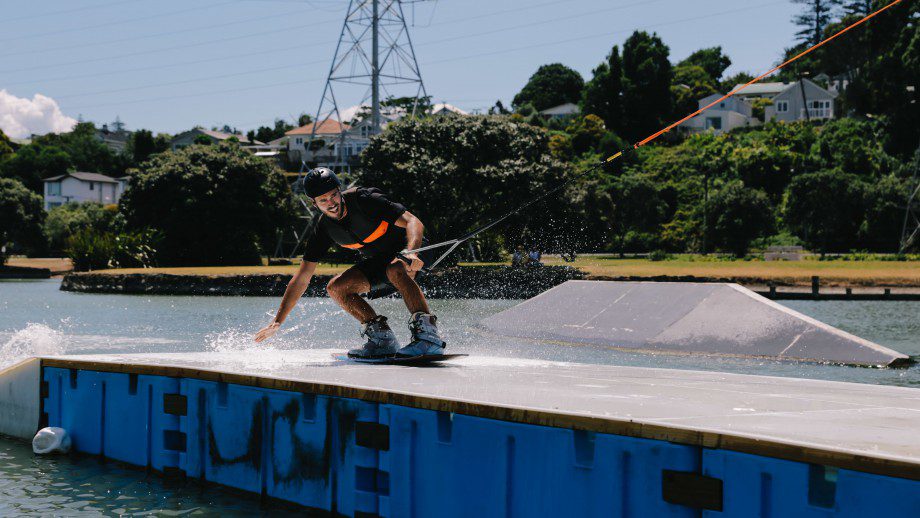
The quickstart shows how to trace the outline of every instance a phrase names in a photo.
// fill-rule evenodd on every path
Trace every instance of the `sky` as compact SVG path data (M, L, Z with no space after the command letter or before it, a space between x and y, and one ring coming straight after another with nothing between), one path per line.
M119 118L130 129L146 128L158 132L177 133L199 125L207 127L229 125L245 132L280 118L291 120L304 112L315 116L349 0L61 0L0 0L0 129L16 136L53 131L80 118L102 124ZM540 65L558 62L577 70L587 80L614 44L620 45L636 29L656 32L671 49L671 62L677 62L697 49L720 45L733 62L727 73L764 71L774 65L794 39L795 28L790 21L799 8L788 0L745 0L733 3L710 0L427 0L403 5L425 86L435 102L448 102L466 110L486 109L500 99L507 105ZM360 95L345 91L339 100L343 107L358 103Z

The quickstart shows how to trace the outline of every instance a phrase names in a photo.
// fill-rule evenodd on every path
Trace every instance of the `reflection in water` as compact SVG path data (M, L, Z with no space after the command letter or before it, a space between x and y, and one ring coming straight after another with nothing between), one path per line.
M0 443L0 516L34 515L39 516L139 516L147 515L164 516L302 516L302 512L281 505L260 506L257 497L242 496L219 487L207 487L197 483L168 479L93 458L76 455L56 457L41 457L33 454L27 444L3 439Z

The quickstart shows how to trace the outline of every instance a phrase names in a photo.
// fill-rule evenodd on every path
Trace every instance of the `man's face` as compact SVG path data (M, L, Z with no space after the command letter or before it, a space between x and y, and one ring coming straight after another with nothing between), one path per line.
M316 206L327 216L336 219L340 219L343 217L345 209L340 189L336 188L313 199Z

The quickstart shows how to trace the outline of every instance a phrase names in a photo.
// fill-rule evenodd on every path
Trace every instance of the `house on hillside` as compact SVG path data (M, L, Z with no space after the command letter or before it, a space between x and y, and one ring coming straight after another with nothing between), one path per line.
M764 122L775 120L789 122L807 119L811 120L826 119L831 119L835 118L834 101L838 94L822 87L809 79L804 78L799 81L785 83L781 82L761 83L750 85L735 96L749 101L756 98L769 98L772 102L772 106L765 107ZM742 86L736 84L735 89Z
M550 119L563 119L573 117L580 114L580 109L577 104L571 103L566 103L564 104L548 108L539 112L543 117Z
M117 179L97 173L79 172L71 172L66 174L44 179L44 207L46 211L54 207L68 203L95 202L103 204L117 204L127 185L127 177Z
M362 151L369 143L371 132L371 124L369 120L362 120L353 125L342 123L333 119L326 119L317 123L311 123L289 131L285 135L288 139L288 152L290 160L295 163L302 161L312 166L328 167L338 171L348 171ZM313 135L314 141L310 149L307 148L310 140Z
M750 103L743 99L736 97L731 97L722 101L698 115L680 124L679 128L695 133L709 131L719 134L730 131L738 127L751 126L759 124L758 120L752 116L752 107ZM698 101L698 107L701 109L720 98L722 94L713 94Z
M133 132L126 130L125 125L120 119L116 118L111 127L107 124L103 124L101 128L96 130L95 135L96 139L104 144L112 151L117 154L123 153Z
M211 141L211 143L216 143L232 139L236 139L239 143L245 146L259 146L265 144L258 141L250 141L247 136L240 134L233 134L212 130L208 130L200 126L174 136L170 143L171 150L177 150L194 144L199 137L203 136Z

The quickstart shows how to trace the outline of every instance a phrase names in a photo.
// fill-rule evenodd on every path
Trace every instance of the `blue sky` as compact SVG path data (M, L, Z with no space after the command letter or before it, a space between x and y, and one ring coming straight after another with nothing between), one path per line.
M348 0L96 0L75 2L64 0L0 0L0 90L23 99L39 94L55 99L65 115L103 123L120 117L130 129L144 128L173 133L199 125L209 126L227 124L246 130L303 112L315 113ZM670 48L673 63L699 48L721 45L734 62L728 73L764 71L777 61L784 47L792 45L795 29L789 20L799 8L787 0L749 0L734 3L712 0L504 0L434 0L405 5L423 79L435 102L449 102L467 110L490 107L498 98L507 103L540 65L560 61L590 78L591 69L636 28L657 32ZM345 99L343 105L356 104L359 99Z

